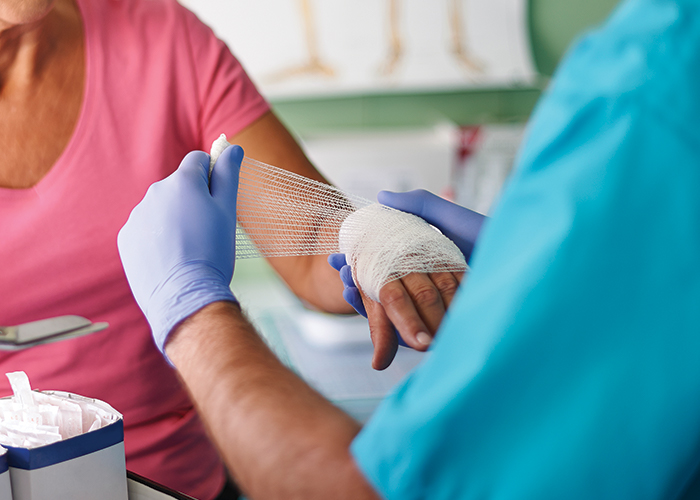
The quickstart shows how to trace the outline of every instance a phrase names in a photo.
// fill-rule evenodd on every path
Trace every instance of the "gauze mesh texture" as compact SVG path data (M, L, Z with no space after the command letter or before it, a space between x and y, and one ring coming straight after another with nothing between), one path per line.
M362 198L349 195L334 187L245 157L240 170L237 210L239 226L237 237L243 238L241 225L249 239L241 239L236 248L236 258L252 257L259 253L265 256L318 255L338 252L338 233L345 218L358 209L372 203Z
M363 198L346 193L337 188L249 158L244 158L240 169L237 210L236 258L320 255L340 252L346 254L347 263L351 265L355 281L370 298L377 301L379 291L386 283L414 272L457 272L466 270L465 260L458 248L447 238L421 218L380 205ZM229 144L223 134L211 147L211 168Z
M380 289L386 284L412 273L463 272L467 267L464 256L455 244L436 229L419 217L375 203L359 209L347 217L342 225L339 236L340 252L345 253L347 262L352 267L354 280L369 297L378 302Z

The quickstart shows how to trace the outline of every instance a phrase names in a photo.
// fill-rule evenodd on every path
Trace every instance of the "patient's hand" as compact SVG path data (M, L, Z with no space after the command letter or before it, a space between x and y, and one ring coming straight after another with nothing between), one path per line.
M376 369L384 369L392 362L402 338L406 345L421 351L426 350L436 333L444 315L452 300L462 278L462 273L410 274L399 280L388 283L379 292L379 303L368 298L354 283L351 270L343 254L334 254L329 257L329 263L339 272L344 285L343 296L358 312L368 318L375 351L372 365ZM379 192L378 201L387 206L419 216L437 228L456 244L468 262L486 216L452 203L424 190L416 190L406 193Z
M440 273L424 274L412 273L398 280L387 283L379 292L380 303L373 301L360 292L367 310L371 336L375 348L372 364L374 368L380 370L389 366L393 359L397 350L399 337L408 346L420 351L426 351L439 328L440 324L458 289L463 273Z
M353 306L357 312L368 318L374 348L373 367L380 370L390 366L399 345L405 345L420 351L427 349L436 333L447 309L453 299L464 273L409 274L401 279L387 283L380 291L379 296L380 302L376 302L365 295L353 280L351 270L343 254L334 254L329 257L329 263L339 272L345 288L343 294L345 300Z

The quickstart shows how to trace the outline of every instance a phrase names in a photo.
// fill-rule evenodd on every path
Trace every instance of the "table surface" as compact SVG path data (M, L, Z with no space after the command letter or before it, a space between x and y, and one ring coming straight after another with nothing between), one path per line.
M128 470L127 476L128 500L193 500L197 500L192 497L183 494L170 489L132 472Z

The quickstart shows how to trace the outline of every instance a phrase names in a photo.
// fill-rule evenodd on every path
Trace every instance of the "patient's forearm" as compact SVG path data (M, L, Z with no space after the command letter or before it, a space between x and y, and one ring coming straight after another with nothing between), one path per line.
M360 426L348 416L323 398L277 360L233 303L217 302L206 307L185 321L172 335L165 350L177 368L235 479L250 498L375 498L375 494L357 468L349 452L349 446Z
M293 292L301 299L316 308L329 313L344 314L354 313L354 309L342 297L343 285L337 272L328 264L326 255L316 255L314 256L284 257L271 258L267 260Z
M272 112L268 112L255 122L237 134L230 138L230 142L241 145L245 152L246 156L320 182L327 182L318 170L312 165L295 139ZM354 310L342 298L342 284L336 272L327 263L327 255L315 255L313 256L285 257L272 258L268 261L296 295L316 308L332 313L350 313Z

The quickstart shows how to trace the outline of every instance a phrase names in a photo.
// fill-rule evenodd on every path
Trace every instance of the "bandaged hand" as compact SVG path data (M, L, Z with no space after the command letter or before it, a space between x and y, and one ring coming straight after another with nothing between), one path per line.
M373 367L383 369L391 363L400 344L419 350L427 350L457 290L463 274L450 272L436 273L413 273L388 283L379 291L379 302L370 299L353 280L352 272L343 254L334 254L329 257L329 262L339 273L344 285L343 297L359 313L368 318L374 349ZM393 193L384 191L379 194L378 201L388 206L417 215L438 228L453 241L468 261L485 216L449 202L424 190L418 190L407 193Z
M132 293L149 322L156 345L163 352L168 336L175 326L207 304L217 301L236 301L229 287L233 274L235 258L236 206L239 173L243 152L239 146L231 146L218 158L209 183L208 177L210 157L206 153L198 151L190 153L183 159L177 171L165 179L152 185L141 202L136 206L118 236L118 248Z

